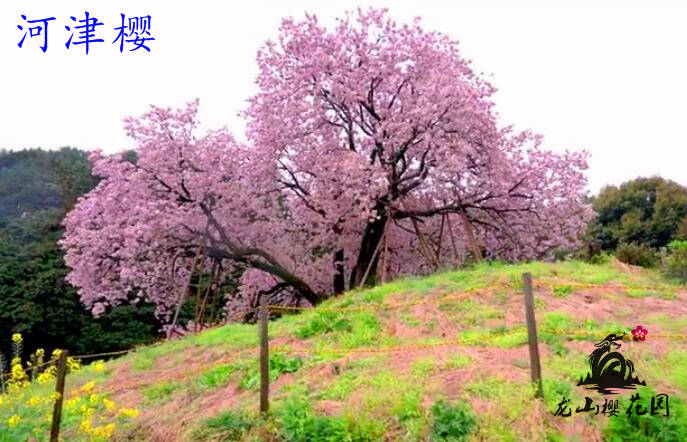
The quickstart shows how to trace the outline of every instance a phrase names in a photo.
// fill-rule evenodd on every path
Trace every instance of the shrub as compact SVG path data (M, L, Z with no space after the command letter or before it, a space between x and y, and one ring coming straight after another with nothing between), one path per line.
M450 404L442 400L435 402L431 409L433 418L431 428L431 440L436 441L461 441L466 439L469 434L473 431L476 425L476 418L467 403L462 402Z
M237 369L237 365L219 365L209 369L200 375L198 379L198 384L205 388L212 389L226 385L231 375Z
M611 259L611 255L609 253L605 252L601 252L601 253L591 256L588 261L590 263L599 265L608 263Z
M643 244L629 243L627 244L621 244L616 251L616 258L622 262L627 264L645 267L651 267L655 265L657 261L657 258L655 250Z
M677 241L678 240L670 242L668 246L670 253L666 260L666 270L668 275L679 279L687 283L687 240Z
M573 287L569 285L558 285L553 287L553 294L554 296L559 298L563 298L570 294L574 291Z
M365 442L379 440L381 433L378 426L371 422L364 419L354 419L350 417L332 416L322 416L314 415L308 402L305 398L289 398L280 413L278 420L281 428L281 435L286 442Z
M203 421L200 428L191 433L194 440L207 440L212 437L212 440L231 441L235 441L242 440L254 425L254 420L250 417L243 413L239 412L226 411L215 417Z

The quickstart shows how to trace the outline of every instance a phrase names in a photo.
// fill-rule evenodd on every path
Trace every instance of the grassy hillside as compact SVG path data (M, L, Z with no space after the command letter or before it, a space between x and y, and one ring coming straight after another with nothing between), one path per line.
M232 324L171 342L143 348L117 360L93 364L68 376L64 424L66 440L99 439L128 440L291 440L296 441L409 440L578 440L687 440L687 359L687 290L651 271L630 268L616 262L602 265L568 262L555 264L483 265L468 270L439 273L426 278L404 279L367 290L349 292L309 311L287 315L270 322L271 412L265 420L258 417L259 390L257 325ZM575 385L587 371L587 357L596 343L612 332L628 331L640 324L650 331L645 342L624 341L621 350L649 386L638 391L647 408L652 394L669 393L670 417L644 416L630 420L625 414L630 394L620 395L619 417L574 412L590 395L596 405L605 402L599 394ZM53 383L45 383L5 397L0 405L0 440L23 440L33 433L38 440L45 440ZM533 273L536 315L540 341L545 400L535 399L530 379L521 278L523 272ZM553 415L564 396L571 399L572 416L565 418Z

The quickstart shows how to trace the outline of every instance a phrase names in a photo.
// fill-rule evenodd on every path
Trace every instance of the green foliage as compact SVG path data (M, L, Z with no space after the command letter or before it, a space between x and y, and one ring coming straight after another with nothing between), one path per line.
M230 376L236 369L236 365L218 365L220 366L213 367L202 373L198 379L198 384L203 387L208 389L212 389L224 386L227 383Z
M684 282L687 282L687 240L676 240L671 242L668 246L670 253L666 261L666 271L669 276L676 278Z
M308 338L316 335L323 334L335 331L350 331L352 327L349 320L341 317L341 315L335 312L327 311L319 312L307 323L297 331L297 336L302 339Z
M433 441L463 441L472 433L476 426L476 417L467 403L463 402L459 402L452 404L439 400L433 404L431 410L432 414L431 435Z
M593 200L593 206L598 215L590 226L590 236L600 242L603 250L613 250L622 243L638 243L653 248L664 246L673 238L687 214L687 188L672 181L657 177L639 178L626 182L619 187L607 185Z
M198 429L194 430L190 436L195 440L237 441L243 440L250 430L256 424L255 419L242 412L226 411L219 415L203 421Z
M649 412L641 416L636 414L633 407L632 415L628 417L625 413L630 404L630 394L619 399L619 409L622 415L615 419L610 419L608 424L604 431L604 440L610 442L656 442L683 441L687 440L687 407L684 402L674 395L670 396L669 401L670 417L659 415L651 416ZM647 387L639 390L641 404L646 408L650 408L651 397L656 394L652 389Z
M611 261L612 255L606 252L601 252L590 257L589 261L591 264L600 265L609 263Z
M281 353L271 354L269 361L269 376L271 381L276 381L282 374L296 372L303 366L304 362L303 358L299 356L293 357L288 357ZM239 382L239 386L244 389L254 389L259 385L260 379L259 368L257 364L252 364L248 371Z
M24 236L11 234L8 228L0 230L0 335L7 336L17 331L24 336L26 351L31 352L42 346L48 352L57 347L65 348L74 354L114 351L129 348L135 345L150 343L158 337L159 324L154 317L154 307L146 303L120 306L111 309L96 319L83 306L76 291L64 279L68 271L63 262L63 253L56 243L62 231L54 226L58 219L50 217L30 228L25 226L31 233ZM8 348L1 349L6 353Z
M622 262L628 264L646 267L653 267L657 262L656 251L649 247L643 244L633 243L628 244L624 243L619 245L616 251L616 258Z
M322 416L314 414L308 401L301 397L291 397L286 400L278 416L282 438L288 442L363 442L379 440L382 428L377 424L362 418L331 416Z
M687 240L687 217L685 217L680 223L673 237L676 240L684 241Z

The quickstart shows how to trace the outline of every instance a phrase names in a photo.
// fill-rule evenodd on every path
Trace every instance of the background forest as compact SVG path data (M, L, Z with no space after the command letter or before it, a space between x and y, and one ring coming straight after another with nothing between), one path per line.
M152 307L143 304L117 306L97 319L84 309L74 288L63 279L68 273L63 261L63 253L57 243L63 232L61 220L79 196L91 190L96 183L85 153L79 149L65 147L57 151L34 149L15 152L0 151L0 331L4 337L18 332L24 336L24 347L29 353L40 347L50 352L55 348L65 348L74 353L85 353L118 350L153 341L158 335L159 326L152 313ZM2 353L9 354L10 339L2 339Z

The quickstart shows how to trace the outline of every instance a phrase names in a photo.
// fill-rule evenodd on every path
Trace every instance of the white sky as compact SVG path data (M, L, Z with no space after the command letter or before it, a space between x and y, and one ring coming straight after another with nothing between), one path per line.
M687 2L605 1L602 8L592 1L347 1L271 1L223 2L198 0L190 2L154 1L28 1L0 0L0 148L17 149L32 147L55 148L67 145L113 152L133 146L122 130L122 118L143 113L149 104L174 107L199 97L202 128L229 127L238 138L243 138L243 123L235 116L255 90L255 53L265 40L276 36L281 17L303 17L304 11L315 12L325 23L360 5L388 6L392 15L402 22L421 15L426 29L439 30L460 41L464 56L499 89L495 98L503 123L544 134L547 149L590 150L589 189L595 193L604 183L616 184L640 175L658 174L687 185L687 143L685 139L687 91ZM122 12L128 15L152 15L150 52L120 52L113 42ZM82 45L65 49L71 14L82 19L85 10L105 24L96 31L106 42L94 44L86 56ZM21 49L16 46L24 32L17 30L23 13L29 20L55 16L49 27L48 52L40 51L41 38L26 39Z

